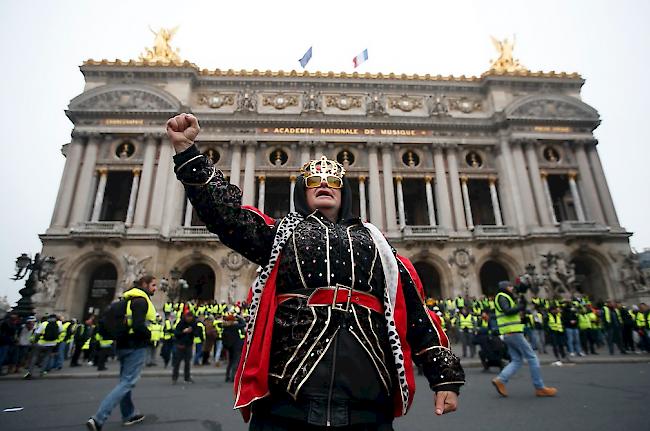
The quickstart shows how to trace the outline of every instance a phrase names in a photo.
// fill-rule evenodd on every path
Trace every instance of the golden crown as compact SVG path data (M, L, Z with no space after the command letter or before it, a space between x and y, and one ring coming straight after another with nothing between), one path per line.
M304 177L321 174L328 175L332 175L342 179L346 172L342 164L335 160L329 160L326 156L322 156L319 160L311 160L303 165L300 171Z

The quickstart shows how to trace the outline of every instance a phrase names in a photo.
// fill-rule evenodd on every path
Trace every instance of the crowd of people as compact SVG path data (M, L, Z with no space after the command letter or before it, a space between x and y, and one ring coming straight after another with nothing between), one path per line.
M157 314L155 321L149 325L151 340L147 348L146 367L158 366L160 360L165 368L172 365L172 378L174 382L178 379L180 363L184 361L184 377L186 382L192 383L190 367L212 365L219 367L227 360L226 381L232 381L241 351L245 321L248 315L248 308L245 303L207 302L185 301L181 302L165 302L162 314ZM9 312L0 323L0 375L22 373L25 379L33 378L34 367L39 367L40 376L63 368L67 360L70 367L93 366L99 371L108 370L107 363L117 357L114 340L104 339L97 329L99 316L91 315L81 321L54 314L45 315L39 319L33 316L21 319L16 312Z
M520 318L524 326L524 335L534 350L540 353L552 352L556 360L553 365L561 365L575 356L598 355L599 349L606 346L609 354L650 353L650 318L648 305L644 303L627 306L612 300L593 304L587 296L575 296L570 300L558 298L548 299L535 296L530 297L522 294L518 296L521 304ZM501 351L503 361L508 359L506 351L499 339L499 331L496 319L496 305L494 296L483 296L479 298L458 296L454 298L439 299L427 298L427 305L434 312L438 314L451 340L462 345L462 357L473 359L476 355L476 345L480 346L479 356L485 368L492 362L501 363L500 359L495 359Z

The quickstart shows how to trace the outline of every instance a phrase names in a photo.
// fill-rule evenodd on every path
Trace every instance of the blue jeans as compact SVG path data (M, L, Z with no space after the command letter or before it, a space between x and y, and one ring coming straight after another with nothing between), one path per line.
M568 347L569 353L577 354L581 353L580 341L579 330L578 328L566 328L565 331L567 338Z
M104 424L117 404L119 403L123 421L129 419L135 415L135 407L132 400L131 392L140 376L145 363L146 353L147 349L145 347L136 349L123 349L117 350L117 356L120 363L120 382L104 399L93 417L100 426Z
M200 342L202 343L197 343L195 346L195 352L193 362L194 365L199 365L200 362L202 357L202 344L204 343Z
M528 363L534 387L538 389L545 387L541 376L539 362L538 358L528 342L525 338L522 333L513 333L504 336L504 342L507 346L512 361L501 371L497 378L505 384L519 369L522 365L525 358Z

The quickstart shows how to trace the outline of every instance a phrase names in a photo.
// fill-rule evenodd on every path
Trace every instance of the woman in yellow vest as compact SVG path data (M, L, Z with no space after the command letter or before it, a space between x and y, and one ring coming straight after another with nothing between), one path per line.
M553 305L548 315L548 325L551 342L556 360L552 365L562 365L562 360L567 360L567 358L564 347L565 343L564 330L561 317L561 314L557 305Z

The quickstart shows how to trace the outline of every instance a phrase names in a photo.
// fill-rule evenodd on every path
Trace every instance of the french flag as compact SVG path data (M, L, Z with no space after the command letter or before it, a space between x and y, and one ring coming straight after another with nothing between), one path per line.
M368 60L368 51L369 50L365 49L353 59L354 68L358 67L361 64L367 60Z

